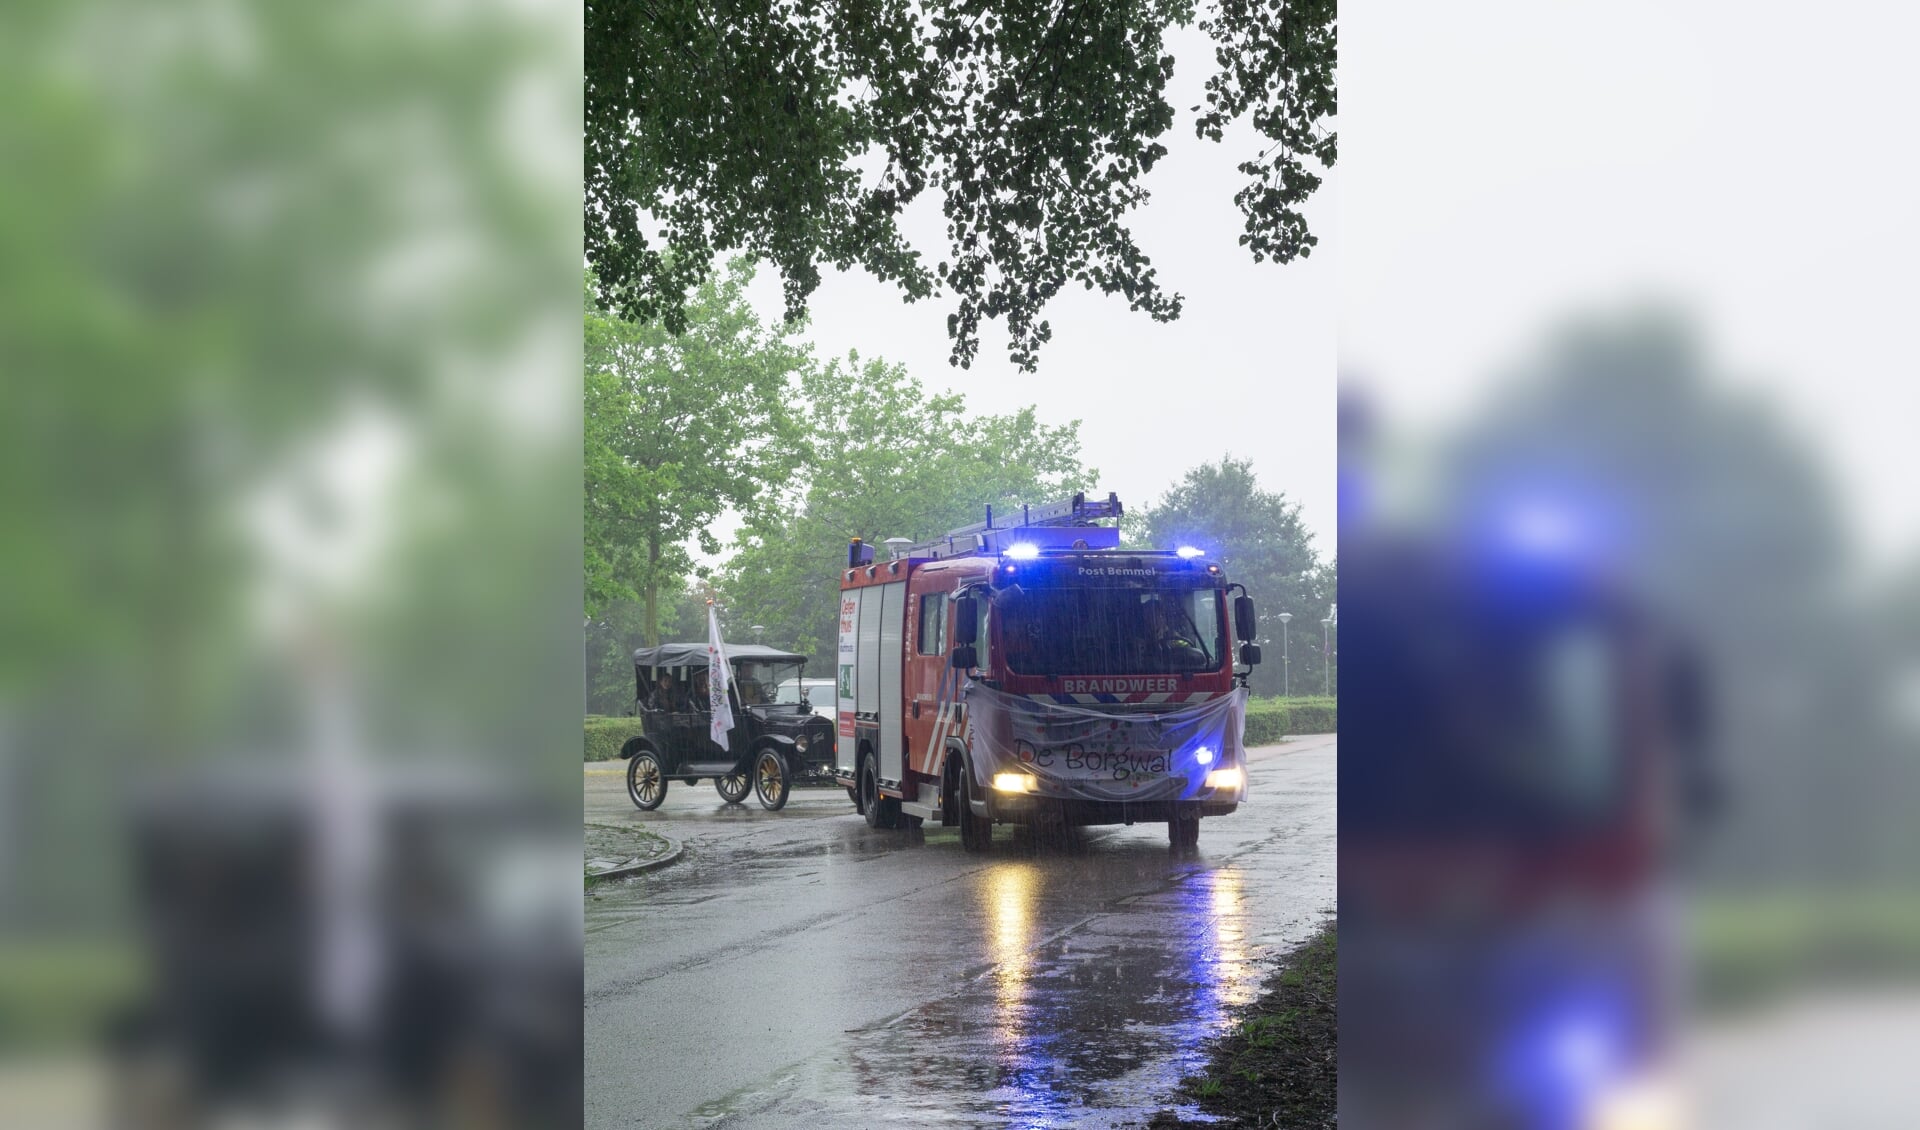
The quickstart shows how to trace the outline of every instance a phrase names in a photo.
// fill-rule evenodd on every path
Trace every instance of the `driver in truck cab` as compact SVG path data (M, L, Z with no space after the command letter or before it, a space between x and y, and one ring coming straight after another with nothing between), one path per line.
M1165 594L1157 594L1145 602L1145 638L1153 656L1169 661L1170 666L1204 668L1210 661L1206 651L1192 638L1183 613L1169 607L1177 597Z

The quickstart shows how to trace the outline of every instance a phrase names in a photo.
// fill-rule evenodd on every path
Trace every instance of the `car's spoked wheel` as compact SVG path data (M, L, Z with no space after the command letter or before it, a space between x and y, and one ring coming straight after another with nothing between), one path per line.
M777 811L783 807L788 798L791 782L784 759L776 751L766 750L757 760L754 773L754 786L761 804L769 811Z
M742 802L753 789L753 783L749 775L742 773L716 778L715 782L716 788L721 798L728 804L736 804Z
M960 768L959 806L958 815L963 849L968 852L979 853L990 850L993 826L991 818L974 816L971 807L971 794L973 790L970 767L963 764Z
M654 753L644 750L634 754L629 760L627 781L630 798L639 809L649 811L657 808L662 802L666 794L667 784L660 762Z

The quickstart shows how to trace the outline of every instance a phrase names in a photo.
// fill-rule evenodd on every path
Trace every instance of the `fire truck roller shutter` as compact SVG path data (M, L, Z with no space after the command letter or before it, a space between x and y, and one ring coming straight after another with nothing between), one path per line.
M881 618L881 591L877 586L859 589L858 636L856 667L856 711L863 715L871 715L879 709L880 697L880 683L879 670Z
M903 676L906 581L881 585L882 600L879 647L879 726L878 741L879 775L882 780L897 782L903 780Z

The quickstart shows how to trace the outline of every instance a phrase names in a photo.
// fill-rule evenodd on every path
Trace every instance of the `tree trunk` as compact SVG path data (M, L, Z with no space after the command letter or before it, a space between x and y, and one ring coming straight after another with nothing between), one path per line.
M644 633L647 646L654 647L659 645L658 614L658 588L657 571L660 554L660 538L657 529L649 533L647 574L643 584L644 600Z

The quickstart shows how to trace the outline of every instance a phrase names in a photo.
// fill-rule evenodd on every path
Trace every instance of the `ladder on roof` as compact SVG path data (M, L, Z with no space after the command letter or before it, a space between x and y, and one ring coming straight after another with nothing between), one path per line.
M1084 492L1077 492L1069 498L1055 503L1038 506L1023 504L1014 511L1018 520L996 523L992 506L988 504L984 521L955 529L942 536L906 547L903 556L941 558L957 556L993 549L998 541L997 533L1021 528L1093 526L1100 519L1117 519L1123 516L1123 508L1115 493L1110 492L1104 500L1087 501Z

